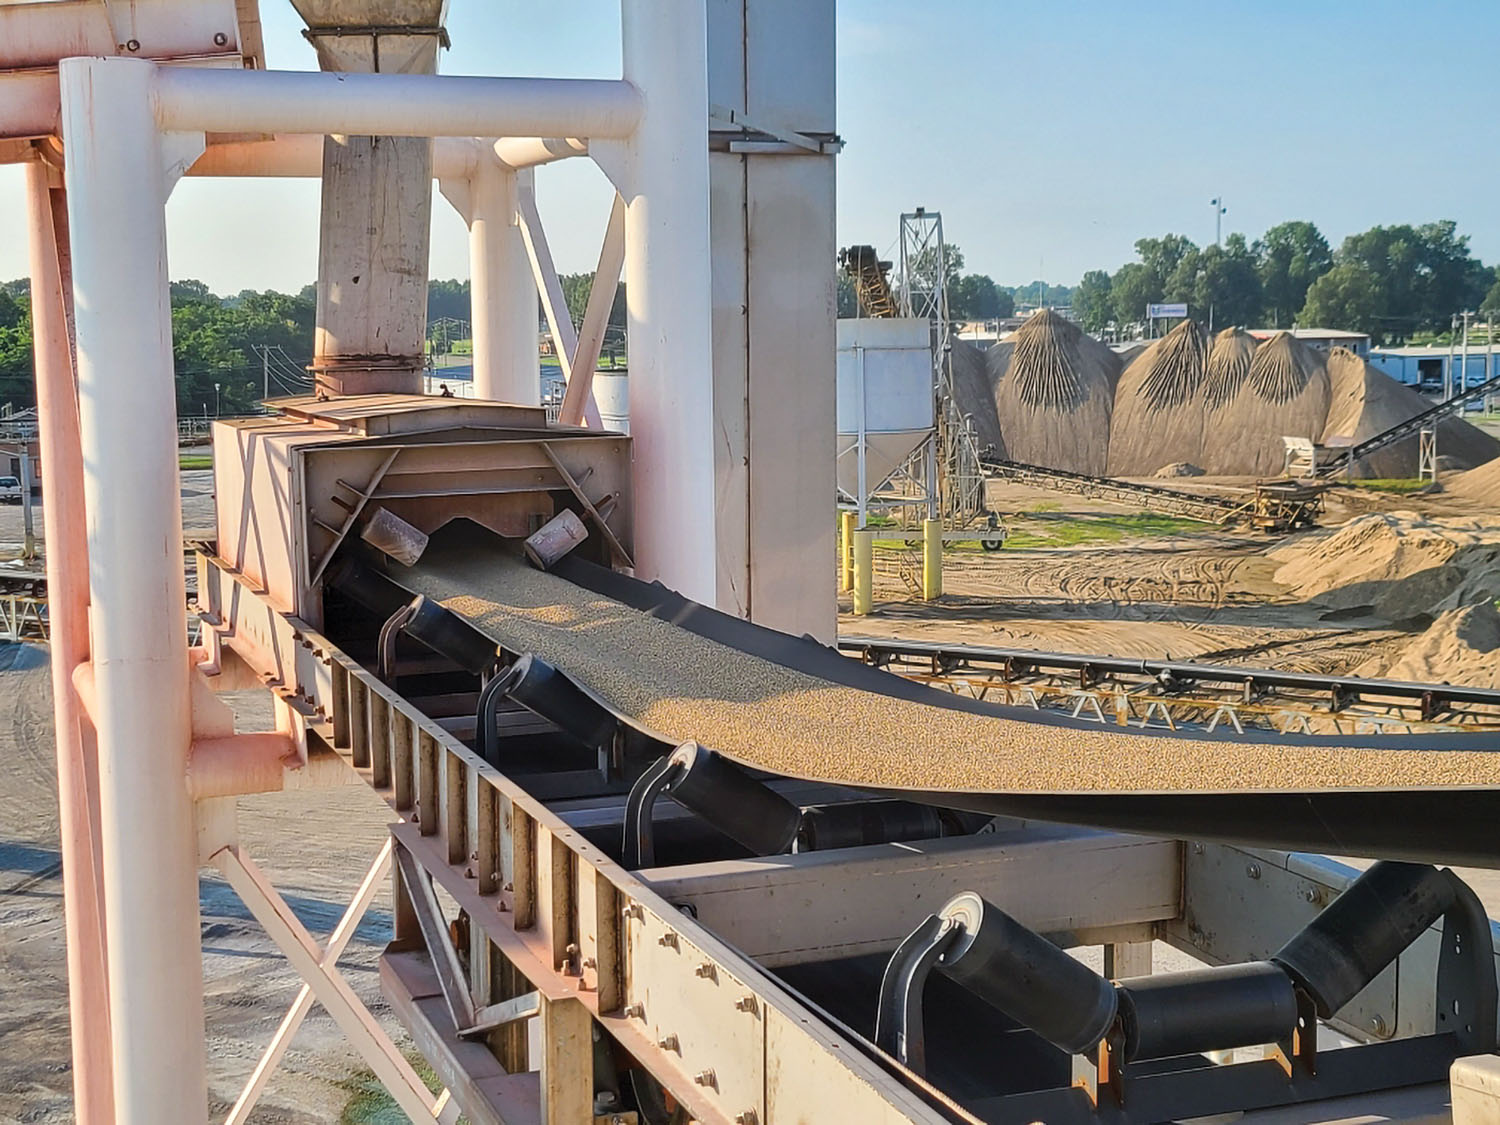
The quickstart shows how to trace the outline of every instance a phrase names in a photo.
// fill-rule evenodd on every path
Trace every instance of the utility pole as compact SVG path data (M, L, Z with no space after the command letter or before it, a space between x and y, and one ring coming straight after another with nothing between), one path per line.
M1493 315L1488 315L1486 323L1486 346L1485 369L1485 381L1488 382L1494 378L1494 336ZM1485 412L1488 414L1493 412L1493 391L1486 395Z
M269 399L269 345L264 344L260 346L263 362L263 399Z
M1458 329L1458 316L1454 313L1450 323L1450 342L1448 360L1445 370L1443 399L1446 400L1452 397L1455 385L1453 377L1456 358L1457 337Z
M1468 387L1467 364L1469 352L1469 323L1473 313L1467 310L1462 313L1463 320L1462 355L1456 387L1456 393L1462 393Z
M36 555L33 514L31 460L27 440L23 435L20 446L20 479L22 496L24 533L23 559L29 562L35 559Z
M1210 202L1215 211L1215 218L1216 232L1215 243L1216 247L1221 246L1222 226L1222 216L1227 213L1227 207L1224 203L1223 196L1213 198Z

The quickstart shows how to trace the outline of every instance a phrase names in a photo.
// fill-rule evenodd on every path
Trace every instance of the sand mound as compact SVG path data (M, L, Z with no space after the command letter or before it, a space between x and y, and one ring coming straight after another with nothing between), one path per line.
M967 341L954 338L951 355L955 399L961 412L972 420L977 443L981 450L991 445L998 451L1001 447L1001 435L986 360L986 353Z
M1216 408L1211 405L1203 429L1203 466L1210 475L1280 475L1285 461L1283 435L1318 439L1322 435L1329 403L1329 382L1321 354L1282 332L1257 348L1236 392ZM1230 361L1241 362L1243 344L1234 336L1210 352L1210 367L1217 353L1224 370L1216 371L1212 392L1216 396L1226 393L1235 380Z
M1210 408L1218 408L1227 404L1237 396L1246 381L1258 341L1242 328L1232 327L1223 330L1215 336L1205 364L1204 383L1204 398Z
M1204 407L1201 393L1209 345L1203 331L1193 320L1184 320L1163 338L1151 344L1119 377L1111 426L1108 468L1111 475L1136 476L1149 474L1168 462L1199 459L1203 442Z
M1335 610L1369 609L1388 620L1408 620L1500 596L1500 522L1471 519L1426 519L1408 512L1361 515L1338 528L1294 537L1268 553L1281 564L1273 578L1300 596Z
M1495 505L1500 508L1500 456L1488 462L1444 482L1444 489L1453 494Z
M1197 466L1188 462L1174 462L1159 469L1152 475L1156 478L1164 479L1201 477L1205 475L1204 470Z
M1500 688L1500 613L1493 602L1480 603L1449 610L1439 616L1429 628L1406 645L1394 661L1376 658L1360 666L1355 673L1360 676L1434 683L1458 684L1484 688Z
M1105 474L1118 358L1107 346L1085 335L1076 325L1048 309L1033 315L1012 338L1012 348L1001 371L991 366L990 373L995 379L994 400L1005 456L1012 460L1096 475Z
M1330 385L1330 405L1321 440L1327 445L1334 437L1359 443L1430 408L1433 404L1417 392L1388 376L1345 348L1333 348L1326 363ZM1441 457L1454 463L1456 467L1467 469L1500 455L1500 442L1460 418L1448 418L1438 425L1438 450ZM1418 475L1418 437L1414 435L1363 458L1352 469L1357 478L1404 478Z

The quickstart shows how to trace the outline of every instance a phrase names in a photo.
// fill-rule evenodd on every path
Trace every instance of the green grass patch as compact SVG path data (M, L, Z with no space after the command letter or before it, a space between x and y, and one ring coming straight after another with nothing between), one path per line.
M179 454L179 464L180 470L207 470L213 467L212 454L188 453Z
M1386 493L1402 494L1416 492L1431 483L1421 478L1377 478L1375 479L1353 480L1348 482L1352 487Z
M1010 526L1005 549L1073 547L1092 543L1111 543L1136 538L1149 538L1199 533L1214 530L1216 525L1202 521L1148 513L1127 515L1088 515L1064 517L1023 518Z

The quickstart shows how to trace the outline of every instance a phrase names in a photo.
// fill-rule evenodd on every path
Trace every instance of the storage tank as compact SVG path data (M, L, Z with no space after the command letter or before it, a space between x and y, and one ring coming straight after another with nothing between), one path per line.
M837 321L837 482L842 499L862 506L932 433L935 425L934 388L930 321L924 318L857 318ZM861 496L859 447L862 435L864 443L864 488Z
M625 372L613 371L596 371L592 385L595 401L599 411L603 429L629 434L629 409L628 376Z

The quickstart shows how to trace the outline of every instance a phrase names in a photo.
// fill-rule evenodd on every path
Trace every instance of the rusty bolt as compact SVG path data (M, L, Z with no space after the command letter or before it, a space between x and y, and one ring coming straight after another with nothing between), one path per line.
M694 1077L695 1084L717 1089L717 1082L715 1072L711 1069L707 1069L698 1073Z
M1320 894L1316 888L1309 887L1304 894L1305 900L1311 904L1317 904L1320 898Z
M645 1014L643 1005L639 1003L633 1003L624 1007L622 1011L623 1016L628 1019L633 1019L635 1018L644 1019Z
M716 967L712 962L706 961L695 967L695 976L705 979L716 979Z
M1373 1032L1376 1036L1383 1038L1387 1037L1389 1033L1384 1018L1377 1014L1371 1018L1370 1025Z
M665 1050L676 1052L680 1052L678 1037L674 1034L668 1034L658 1040L658 1047Z
M736 1001L735 1006L737 1010L752 1014L756 1014L758 1010L758 1002L756 997L752 994L743 997Z
M1249 878L1253 880L1257 880L1261 878L1261 870L1259 865L1255 863L1249 863L1246 868L1246 873Z
M222 47L228 43L228 38L226 34L222 32L214 33L213 39L214 45Z
M140 47L140 43L139 40L132 38L126 42L125 46L128 51L133 53L139 51Z
M464 877L470 879L475 878L473 867L466 866L464 873Z
M628 903L622 910L622 918L627 922L633 919L640 920L644 920L644 910L638 903Z
M675 932L668 931L659 938L659 945L675 949L679 949L679 943L678 938Z
M758 1116L755 1110L751 1109L737 1114L734 1119L735 1125L758 1125Z
M1203 855L1205 850L1203 843L1193 843L1193 851L1195 855Z
M597 967L597 960L593 957L586 957L582 963L584 968L593 969Z

